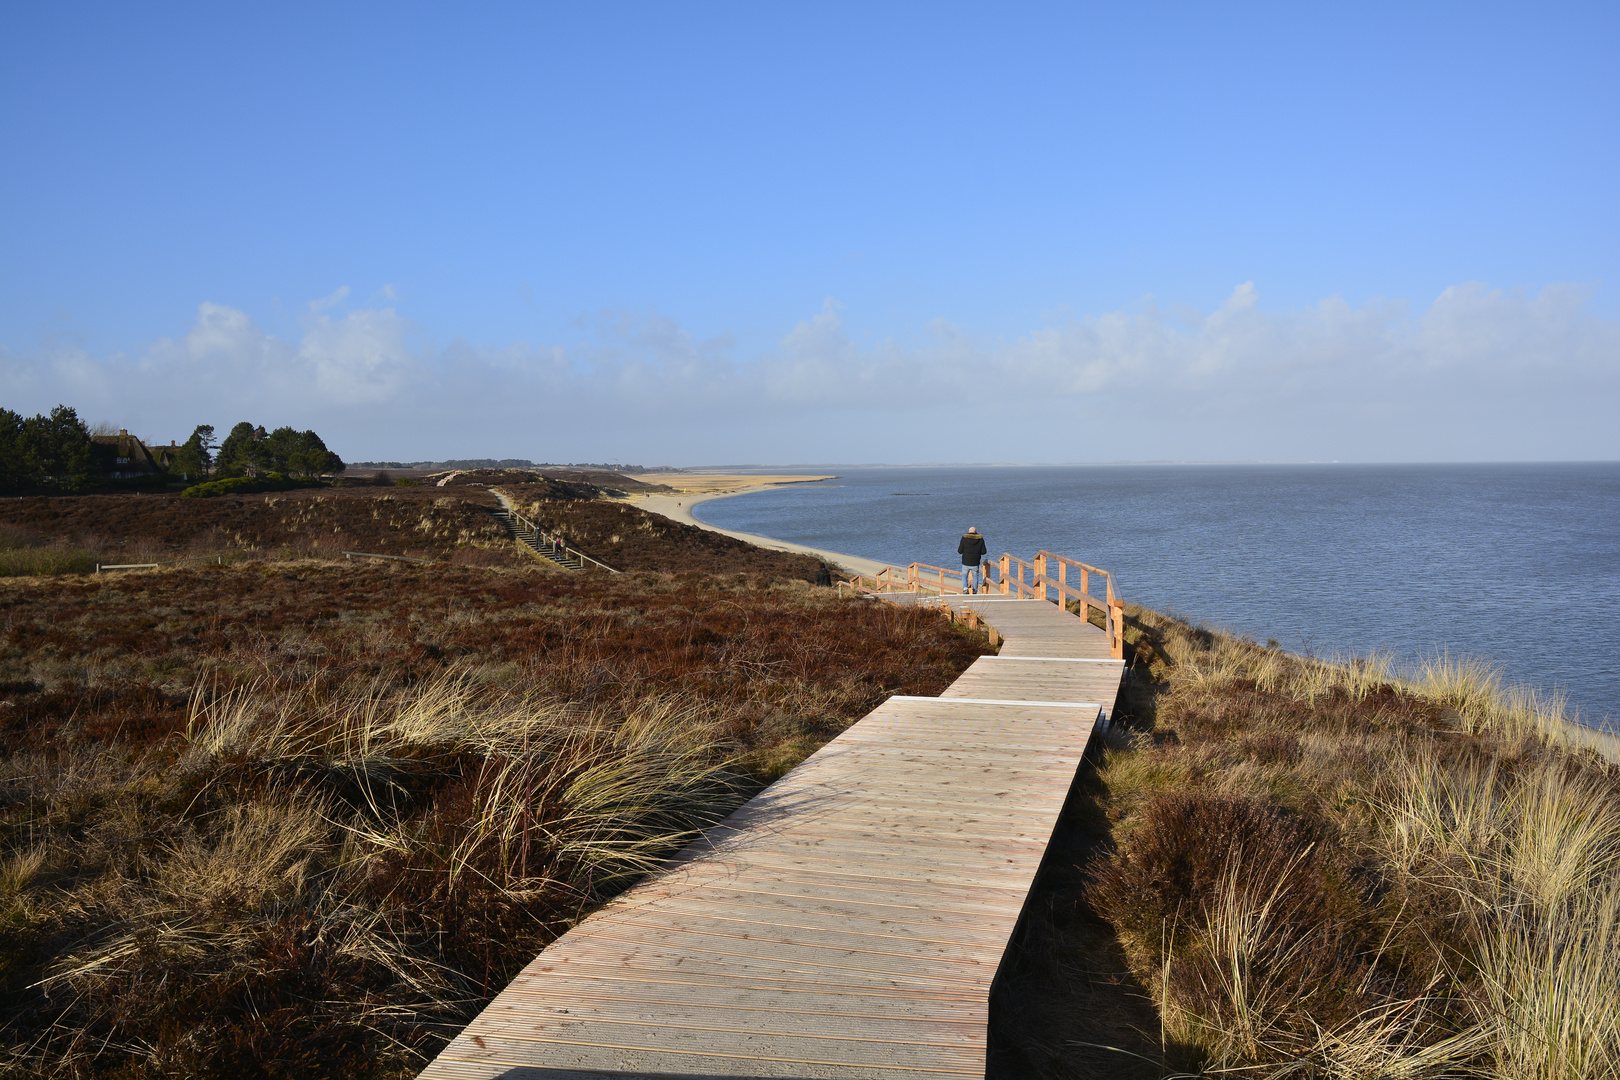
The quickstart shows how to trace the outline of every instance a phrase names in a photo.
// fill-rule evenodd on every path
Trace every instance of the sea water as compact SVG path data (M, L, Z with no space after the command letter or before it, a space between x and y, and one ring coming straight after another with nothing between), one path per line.
M1444 653L1499 664L1507 681L1565 693L1583 721L1602 726L1620 725L1620 463L1484 465L1189 465L914 467L815 467L816 472L841 472L837 480L795 485L708 502L697 508L699 518L715 525L904 565L916 561L954 568L959 535L971 524L986 535L992 556L1007 551L1027 559L1042 548L1109 569L1126 600L1299 651L1327 657L1383 651L1407 665Z

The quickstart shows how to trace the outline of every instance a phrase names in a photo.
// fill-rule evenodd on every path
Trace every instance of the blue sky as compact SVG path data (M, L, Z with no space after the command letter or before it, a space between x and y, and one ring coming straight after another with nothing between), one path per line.
M884 5L141 6L3 3L0 27L0 400L31 412L62 401L154 439L183 438L195 422L315 425L349 459L484 455L655 462L1196 459L1488 460L1620 457L1618 7L1593 5L958 6Z

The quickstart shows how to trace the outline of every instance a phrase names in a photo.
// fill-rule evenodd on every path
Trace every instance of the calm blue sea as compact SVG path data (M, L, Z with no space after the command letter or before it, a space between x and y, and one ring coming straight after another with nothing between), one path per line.
M817 468L842 477L704 503L698 516L712 524L901 564L917 561L953 567L958 536L971 524L987 535L992 554L1008 551L1027 558L1041 547L1111 569L1126 599L1319 656L1384 650L1409 663L1443 650L1499 663L1509 681L1565 691L1585 722L1615 727L1620 717L1620 463L1592 464L1352 466L1328 465Z

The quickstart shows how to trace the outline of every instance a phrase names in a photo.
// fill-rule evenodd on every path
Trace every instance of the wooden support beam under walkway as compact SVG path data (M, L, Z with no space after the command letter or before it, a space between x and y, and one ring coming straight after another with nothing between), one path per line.
M429 1080L597 1080L608 1077L915 1079L985 1075L990 988L1098 717L1111 712L1122 673L1104 632L1044 600L902 594L883 599L970 608L1005 639L1000 656L980 658L939 698L893 697L687 848L666 871L625 893L548 946L421 1074Z

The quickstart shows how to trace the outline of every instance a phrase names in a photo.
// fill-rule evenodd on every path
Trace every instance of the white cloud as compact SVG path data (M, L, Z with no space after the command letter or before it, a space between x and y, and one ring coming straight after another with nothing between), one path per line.
M159 339L136 364L140 380L184 394L189 388L210 387L221 397L279 405L358 406L381 404L411 391L423 369L422 355L410 348L415 329L392 309L362 309L336 319L321 313L338 301L331 297L310 303L311 313L303 322L301 339L295 344L264 331L246 313L214 303L202 303L192 329L181 339Z
M348 288L309 304L296 341L268 333L242 311L206 302L184 336L158 341L133 360L55 346L31 357L0 353L8 397L34 410L64 401L163 437L181 437L199 420L226 425L238 419L317 426L348 457L514 456L668 461L1278 459L1405 460L1608 458L1620 457L1620 325L1586 313L1586 290L1565 284L1512 292L1470 282L1447 289L1421 313L1401 301L1375 300L1355 308L1336 297L1297 311L1267 312L1253 283L1243 283L1210 314L1155 307L1050 322L1012 340L985 339L941 319L930 326L922 346L857 346L831 297L765 355L739 358L731 338L700 339L659 312L605 311L582 321L587 344L479 347L457 337L442 349L390 306L335 313Z
M319 313L331 309L346 300L350 293L350 288L345 284L326 297L308 301L308 308L311 313ZM386 286L384 291L391 291Z

